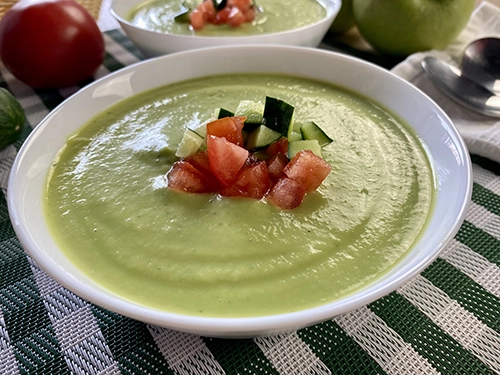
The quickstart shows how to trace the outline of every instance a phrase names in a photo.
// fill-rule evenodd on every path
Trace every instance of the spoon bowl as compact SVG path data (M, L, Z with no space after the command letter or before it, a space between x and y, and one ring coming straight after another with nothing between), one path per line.
M479 39L473 42L465 49L462 62L462 74L475 81L494 93L498 95L500 94L500 39L491 37Z
M460 104L483 115L500 118L500 38L481 38L468 45L464 52L462 63L462 70L448 63L433 57L426 57L422 62L422 66L436 85L445 93Z

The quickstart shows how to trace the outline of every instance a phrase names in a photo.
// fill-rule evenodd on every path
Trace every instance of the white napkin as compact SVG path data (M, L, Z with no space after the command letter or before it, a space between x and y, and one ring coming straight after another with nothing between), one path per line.
M421 62L426 56L431 55L443 59L458 67L461 65L461 58L464 48L473 40L484 37L500 37L500 8L491 3L484 1L476 8L467 26L453 43L444 50L435 50L413 54L392 69L393 73L409 81L428 95L448 114L458 129L471 153L488 158L500 163L500 119L484 116L461 106L448 97L433 84L421 66Z

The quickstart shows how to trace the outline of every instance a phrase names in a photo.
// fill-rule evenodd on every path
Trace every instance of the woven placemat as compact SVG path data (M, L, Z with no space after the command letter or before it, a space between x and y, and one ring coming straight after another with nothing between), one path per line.
M229 340L200 337L153 326L118 315L87 302L59 285L34 263L21 247L9 220L5 198L8 173L18 149L33 127L65 98L77 91L78 87L61 90L34 90L20 83L0 65L0 86L10 89L25 109L29 125L19 142L0 151L0 374L213 374L281 374L285 375L334 374L500 374L500 166L492 161L472 155L474 174L473 201L465 221L455 238L433 263L417 277L398 290L364 307L320 324L292 333L255 339ZM96 74L96 78L140 60L141 56L127 38L116 29L105 34L107 52L105 62Z

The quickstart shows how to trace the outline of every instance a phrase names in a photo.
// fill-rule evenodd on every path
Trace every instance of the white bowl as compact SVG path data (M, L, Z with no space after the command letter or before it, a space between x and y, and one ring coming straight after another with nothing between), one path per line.
M324 5L327 12L326 17L315 23L297 29L274 33L249 36L221 37L196 36L169 34L143 29L128 21L127 18L132 9L145 2L143 0L113 0L111 4L111 13L118 22L126 34L146 57L152 57L170 53L207 47L231 45L270 44L289 45L309 47L318 47L339 11L341 6L341 0L317 0Z
M455 235L464 219L472 190L471 162L464 142L448 117L433 101L413 86L384 69L355 58L323 50L285 46L256 46L208 48L165 56L135 64L113 73L89 85L57 107L36 127L23 145L13 166L8 185L8 206L14 228L23 246L36 263L62 285L76 294L98 305L126 316L156 325L200 335L223 337L250 337L291 331L326 320L369 303L393 291L420 272L436 258L439 252ZM361 94L383 105L409 124L423 141L436 171L437 179L437 196L435 210L427 229L416 245L403 260L387 274L354 294L315 308L280 315L242 318L213 318L179 315L138 305L119 297L93 282L66 258L49 233L42 209L42 193L49 168L59 149L65 144L67 136L79 128L96 114L125 98L152 88L191 78L217 74L242 72L279 73L307 77L332 83Z

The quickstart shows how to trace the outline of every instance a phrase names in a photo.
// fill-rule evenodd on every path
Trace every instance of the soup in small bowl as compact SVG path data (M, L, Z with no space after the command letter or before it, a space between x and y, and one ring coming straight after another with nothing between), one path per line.
M198 3L187 7L186 2L179 0L155 0L151 1L135 0L113 0L111 7L111 12L131 40L135 43L145 56L149 57L192 49L226 45L275 44L315 47L319 45L339 11L341 4L340 0L298 0L290 3L282 0L261 0L250 9L254 9L252 18L234 27L226 21L219 21L214 14L212 22L205 22L203 27L194 29L189 19L189 13ZM212 0L207 0L212 5Z
M14 164L9 184L9 211L18 237L33 259L63 286L94 303L121 314L153 324L197 334L221 337L251 337L295 330L360 307L396 289L427 266L455 234L463 220L471 192L471 166L465 145L448 117L424 93L385 70L355 58L320 50L296 47L246 46L196 50L154 59L131 66L92 83L54 110L30 135ZM227 186L222 190L197 193L173 189L168 178L176 163L190 164L188 177L199 176L200 164L195 165L188 158L208 151L210 170L215 173L210 125L223 108L236 116L241 103L262 103L264 123L271 126L265 111L270 97L294 108L291 124L317 124L330 141L323 144L318 157L331 169L316 190L306 192L300 204L290 209L274 204L273 187L259 199L238 196ZM190 156L178 156L187 133L205 128L207 150L200 144ZM257 164L272 169L265 155L251 147L252 158L246 168ZM285 137L289 147L295 141L293 131ZM298 177L317 174L313 168ZM255 181L247 178L239 190ZM227 158L231 164L240 151ZM228 139L213 136L224 144ZM233 145L226 149L232 151L241 146Z

